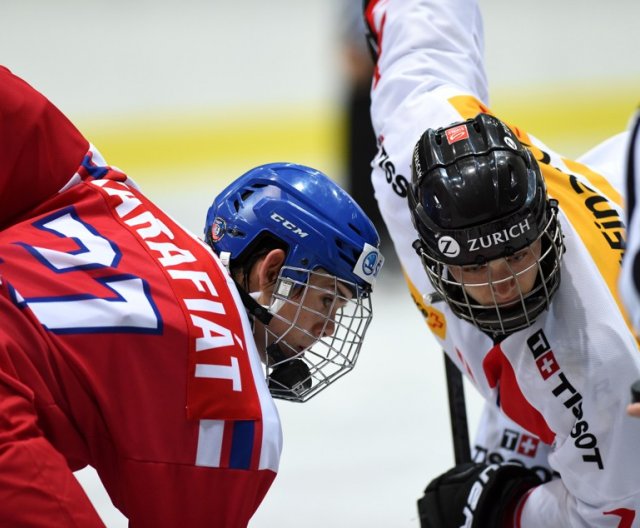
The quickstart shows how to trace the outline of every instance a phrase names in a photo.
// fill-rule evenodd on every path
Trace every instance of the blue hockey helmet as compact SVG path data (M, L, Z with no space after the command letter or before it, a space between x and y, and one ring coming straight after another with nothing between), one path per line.
M383 261L378 248L380 240L375 227L363 211L346 192L322 172L306 166L290 163L271 163L254 168L237 179L219 194L208 211L205 228L205 240L217 254L228 253L232 262L244 256L264 234L268 234L286 245L285 275L294 280L304 282L307 278L300 276L303 270L315 270L320 268L341 279L355 284L365 292L370 291Z

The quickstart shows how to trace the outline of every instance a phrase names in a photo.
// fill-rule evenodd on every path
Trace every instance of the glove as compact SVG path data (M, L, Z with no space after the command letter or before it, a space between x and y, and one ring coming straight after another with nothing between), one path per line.
M431 481L426 488L423 497L417 501L421 528L499 528L510 526L517 503L528 489L543 483L534 471L516 463L492 464L465 463L457 466Z

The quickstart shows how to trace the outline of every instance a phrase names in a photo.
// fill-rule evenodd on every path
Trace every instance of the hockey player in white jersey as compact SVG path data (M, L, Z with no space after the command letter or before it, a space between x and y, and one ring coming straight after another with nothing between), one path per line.
M640 214L638 210L638 202L640 190L640 108L631 122L629 140L625 161L624 169L626 173L626 216L628 228L627 235L627 248L622 268L619 285L621 295L638 336L640 332ZM632 416L640 418L640 394L633 390L634 400L627 408L627 412Z
M622 174L605 174L598 167L614 167L615 163L587 164L562 157L528 133L491 115L482 55L483 28L476 0L369 0L365 12L377 61L372 87L372 119L380 147L371 174L378 201L398 253L414 299L442 348L488 402L474 448L474 461L456 467L430 482L418 506L423 528L489 528L640 527L640 451L640 422L625 415L631 383L640 377L640 354L617 287L625 240L621 191ZM608 148L598 149L599 158L606 158Z

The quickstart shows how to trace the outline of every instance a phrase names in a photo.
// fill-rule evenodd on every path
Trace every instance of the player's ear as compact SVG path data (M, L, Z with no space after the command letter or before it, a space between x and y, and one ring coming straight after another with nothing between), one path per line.
M274 249L269 251L258 265L258 282L260 291L264 291L274 286L280 270L284 263L286 255L283 249Z

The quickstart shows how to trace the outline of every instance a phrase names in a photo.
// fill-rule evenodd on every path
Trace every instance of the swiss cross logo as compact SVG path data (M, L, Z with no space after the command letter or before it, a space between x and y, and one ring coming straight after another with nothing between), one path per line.
M444 314L431 306L425 306L427 323L432 332L443 340L446 336L446 319Z
M469 134L466 125L459 125L446 130L445 133L449 144L452 144L458 141L469 138Z
M540 373L545 381L556 372L559 370L559 366L556 360L552 350L550 350L540 356L536 360L536 364Z
M501 447L510 451L513 451L524 456L530 457L532 458L536 456L537 450L540 440L534 436L508 429L504 429L501 443Z
M520 454L530 457L534 457L536 455L539 442L538 438L525 434L521 434L520 439L516 451Z

